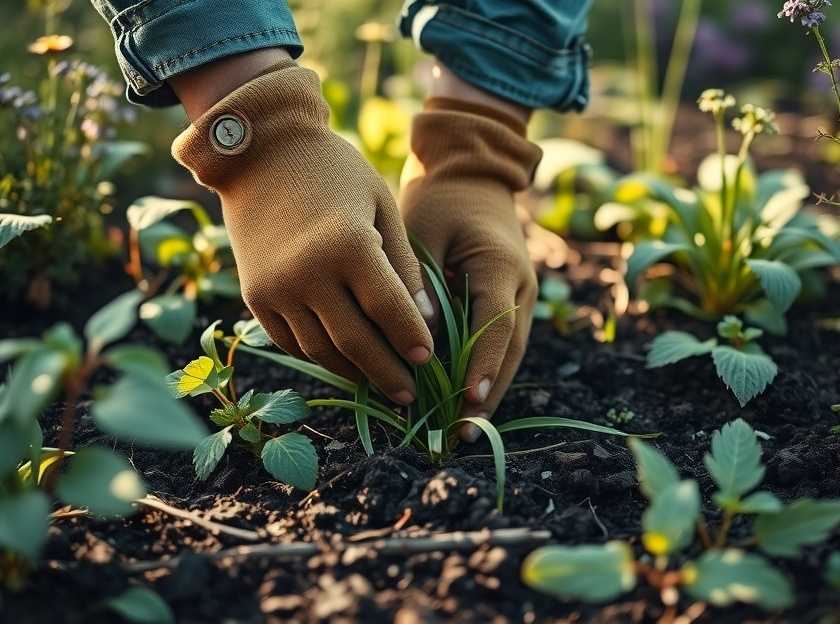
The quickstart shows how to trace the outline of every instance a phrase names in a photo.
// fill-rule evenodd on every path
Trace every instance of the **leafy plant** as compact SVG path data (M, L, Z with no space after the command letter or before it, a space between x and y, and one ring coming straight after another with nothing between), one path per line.
M722 608L740 601L772 610L790 607L795 599L790 581L760 552L773 557L798 557L803 547L825 541L840 522L840 500L819 501L805 498L785 504L769 491L757 490L767 470L761 461L761 450L755 431L739 418L715 432L704 463L717 489L711 499L722 517L716 531L711 530L703 513L699 486L695 480L681 480L675 467L661 452L637 438L628 442L636 460L640 488L650 503L642 519L641 545L653 558L652 564L634 554L633 546L624 542L569 547L547 546L532 552L522 566L524 583L565 600L607 601L635 588L641 579L657 589L673 617L681 594ZM752 519L752 537L730 544L730 530L735 519L747 523ZM702 553L689 559L684 552L702 547Z
M778 371L776 364L761 348L755 341L764 332L756 328L744 328L742 322L734 316L727 316L717 326L718 336L728 342L721 345L715 337L702 342L692 335L681 331L668 331L655 338L647 357L647 368L656 368L675 363L690 357L708 355L712 357L718 375L727 387L731 389L742 408L753 398L761 394L774 379Z
M19 586L28 563L36 559L44 542L50 518L50 499L44 488L68 504L86 508L93 514L109 516L131 513L131 502L145 495L145 485L126 459L108 449L95 446L72 452L76 404L88 390L94 374L105 367L120 374L115 383L98 388L90 412L100 430L119 439L161 448L192 448L204 437L205 429L185 407L169 397L163 379L166 372L165 362L158 352L140 345L112 345L126 336L136 323L141 294L135 290L119 297L94 314L85 325L83 339L67 324L59 323L39 338L0 339L0 363L13 362L7 383L0 388L0 559L0 581ZM64 403L58 448L44 448L39 418L46 408L60 398ZM60 475L57 469L67 460L68 467Z
M785 312L799 296L804 284L820 279L814 269L840 264L840 244L821 231L815 218L800 212L801 203L810 193L798 175L780 171L769 172L756 178L749 161L750 146L758 135L775 131L773 113L748 104L742 107L742 115L733 119L733 126L744 136L738 155L725 154L724 127L726 110L735 104L734 98L719 90L708 90L699 98L700 108L714 115L720 150L701 165L698 175L700 186L692 192L675 188L660 179L634 174L617 185L617 196L655 199L669 207L671 218L662 239L637 243L628 261L626 280L631 287L648 267L664 260L670 260L679 270L671 277L660 280L658 289L648 289L648 301L654 306L669 306L701 319L716 320L727 314L744 314L749 321L775 333L785 333ZM675 282L689 298L674 292Z
M542 279L540 286L540 297L534 308L534 318L552 321L555 328L562 335L567 335L585 326L589 321L571 300L571 289L566 281L559 277L549 276Z

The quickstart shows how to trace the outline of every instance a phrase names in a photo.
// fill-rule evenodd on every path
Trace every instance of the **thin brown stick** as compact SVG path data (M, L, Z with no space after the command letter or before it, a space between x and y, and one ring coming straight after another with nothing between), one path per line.
M196 513L183 510L170 505L153 496L147 496L136 501L136 503L155 509L176 517L190 521L215 535L222 533L244 540L251 541L256 541L261 538L260 534L250 530L240 529L205 519L200 516Z

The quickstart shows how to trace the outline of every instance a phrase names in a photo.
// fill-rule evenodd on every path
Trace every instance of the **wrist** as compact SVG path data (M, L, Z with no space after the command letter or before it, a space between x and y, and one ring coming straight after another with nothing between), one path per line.
M222 58L173 77L168 81L178 97L189 118L193 122L214 105L242 85L263 73L276 64L292 60L291 55L283 48L274 47L255 50Z

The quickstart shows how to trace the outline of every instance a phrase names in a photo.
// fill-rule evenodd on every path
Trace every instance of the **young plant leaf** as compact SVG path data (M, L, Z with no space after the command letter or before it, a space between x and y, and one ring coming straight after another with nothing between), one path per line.
M678 472L674 466L663 453L638 439L634 438L627 442L635 457L640 488L645 495L652 501L673 486L677 485L680 481Z
M690 248L686 244L668 243L661 241L647 241L636 244L632 254L628 260L627 266L626 281L629 287L633 289L637 280L646 269L655 263L678 251L686 251Z
M0 498L0 545L25 557L33 563L37 560L47 536L49 521L50 502L46 495L39 491L27 491L25 492Z
M137 309L143 297L141 292L135 290L123 294L104 306L88 319L84 329L84 333L88 341L90 350L97 353L101 348L126 336L136 324L137 318Z
M206 356L201 356L186 365L182 370L175 371L166 376L166 383L172 395L176 398L181 398L187 396L197 396L211 392L219 386L219 380L213 360Z
M642 541L647 551L656 556L666 555L680 550L691 544L700 510L700 497L697 483L690 479L670 486L656 496L643 516L643 532Z
M272 346L272 341L256 318L236 322L233 327L234 333L246 345L257 348Z
M762 299L744 308L744 316L747 321L765 330L774 335L783 336L787 333L787 323L784 314L777 309L768 299Z
M733 512L744 514L755 514L774 513L782 510L783 506L782 502L771 492L764 491L760 491L752 494L737 503L732 509Z
M43 344L39 340L32 338L15 338L0 340L0 363L16 359L37 348Z
M0 213L0 249L16 238L28 231L44 227L52 223L53 219L50 215L34 215L34 216L5 213Z
M493 424L488 419L477 417L466 417L458 420L451 424L449 428L461 426L465 421L471 423L480 429L486 436L490 444L494 460L496 475L497 508L500 512L503 506L506 477L505 468L506 470L504 444L500 434Z
M714 339L710 339L704 342L700 341L692 335L682 331L668 331L655 338L647 355L646 368L656 368L675 363L687 358L711 353L718 342Z
M92 514L108 517L126 515L133 512L132 503L146 494L146 488L142 481L127 460L106 449L97 447L88 447L78 452L69 461L69 470L59 478L56 492L66 504L88 508Z
M792 588L788 580L777 570L761 557L735 549L729 549L724 551L714 550L706 552L698 560L683 567L682 574L686 591L697 600L708 602L718 607L725 607L737 602L755 604L766 609L780 609L792 606L794 599Z
M175 617L170 608L157 593L147 588L137 586L129 588L119 595L105 602L106 607L117 613L128 621L137 624L175 624Z
M148 347L129 344L131 345L119 345L109 349L103 355L105 362L110 366L128 375L136 375L157 383L165 379L168 371L168 365L164 357L157 351Z
M254 395L250 403L250 407L253 411L249 414L251 418L274 424L289 424L303 419L308 416L309 408L304 398L290 388L272 393L261 393Z
M732 390L742 408L753 398L761 394L773 380L778 372L778 368L771 358L764 353L757 344L749 343L739 349L729 346L719 346L713 349L712 355L718 375L728 388Z
M229 425L223 429L206 437L200 442L196 446L193 453L193 464L197 478L200 480L206 480L215 469L225 452L232 439L230 431L233 425Z
M139 317L147 325L161 338L180 346L192 331L197 315L197 309L195 301L181 295L162 295L144 302L139 309Z
M360 440L365 451L368 456L373 456L374 452L369 425L368 414L363 410L357 409L355 415L356 425ZM366 405L368 400L369 388L369 384L367 380L362 380L358 385L354 398L356 402L362 405Z
M629 434L613 428L599 425L580 420L557 417L525 417L527 418L516 419L502 424L497 427L498 433L508 433L513 431L540 428L571 428L624 437L629 437L636 434ZM648 437L646 434L638 437Z
M522 569L522 579L525 584L537 590L565 600L582 600L588 602L602 602L613 599L635 587L636 581L632 551L624 542L613 541L601 546L548 546L537 549L525 559Z
M196 202L164 198L153 196L145 196L135 201L126 211L126 216L131 228L140 231L157 223L175 213L184 210L194 210L196 207L203 211Z
M16 363L12 370L0 404L0 419L7 415L21 427L26 426L42 412L56 397L61 386L60 380L68 365L68 359L66 353L46 348L38 348L23 355Z
M238 434L241 439L252 444L256 444L261 441L262 435L255 425L252 423L248 423L239 430Z
M216 320L207 327L202 333L200 337L200 344L205 354L213 361L217 371L224 367L217 350L215 333L218 325L221 323L221 320Z
M840 522L840 500L820 501L809 499L800 499L776 513L762 514L757 517L754 528L758 545L767 553L775 556L788 557L798 556L800 547L825 541L829 534Z
M764 478L765 468L761 462L761 449L754 431L743 419L739 418L734 421L726 424L719 430L714 433L711 442L711 452L705 455L704 462L718 488L714 499L722 508L734 510L738 506L739 500L742 496L756 487Z
M318 471L318 458L314 447L309 439L305 436L294 431L269 440L264 446L261 455L264 466L273 477L281 481L303 490L310 491L315 487Z
M752 259L747 261L748 266L758 278L770 302L782 313L786 312L799 295L802 286L801 279L794 269L781 261Z

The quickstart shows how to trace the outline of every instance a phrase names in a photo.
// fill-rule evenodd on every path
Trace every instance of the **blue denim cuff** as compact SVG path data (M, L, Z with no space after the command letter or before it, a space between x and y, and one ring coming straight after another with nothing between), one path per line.
M503 98L530 108L551 108L561 111L582 111L588 103L589 95L588 69L591 50L581 34L568 31L556 47L544 43L561 31L564 10L560 4L550 9L558 18L555 23L542 23L536 12L526 32L522 29L509 27L476 12L433 0L415 0L407 4L400 21L400 30L404 36L413 38L420 49L432 54L451 71L467 82ZM485 5L502 4L496 0L482 0L473 4L473 8ZM576 11L585 15L589 4L582 0ZM532 35L542 30L546 34L538 39ZM576 17L569 22L580 26Z
M118 1L94 0L97 9L109 22L115 41L118 62L127 82L127 97L130 102L153 107L163 107L180 103L175 93L165 81L175 75L224 57L261 48L284 47L295 59L302 53L303 48L290 11L283 0L254 0L247 2L227 0L152 0L138 1L117 13Z

